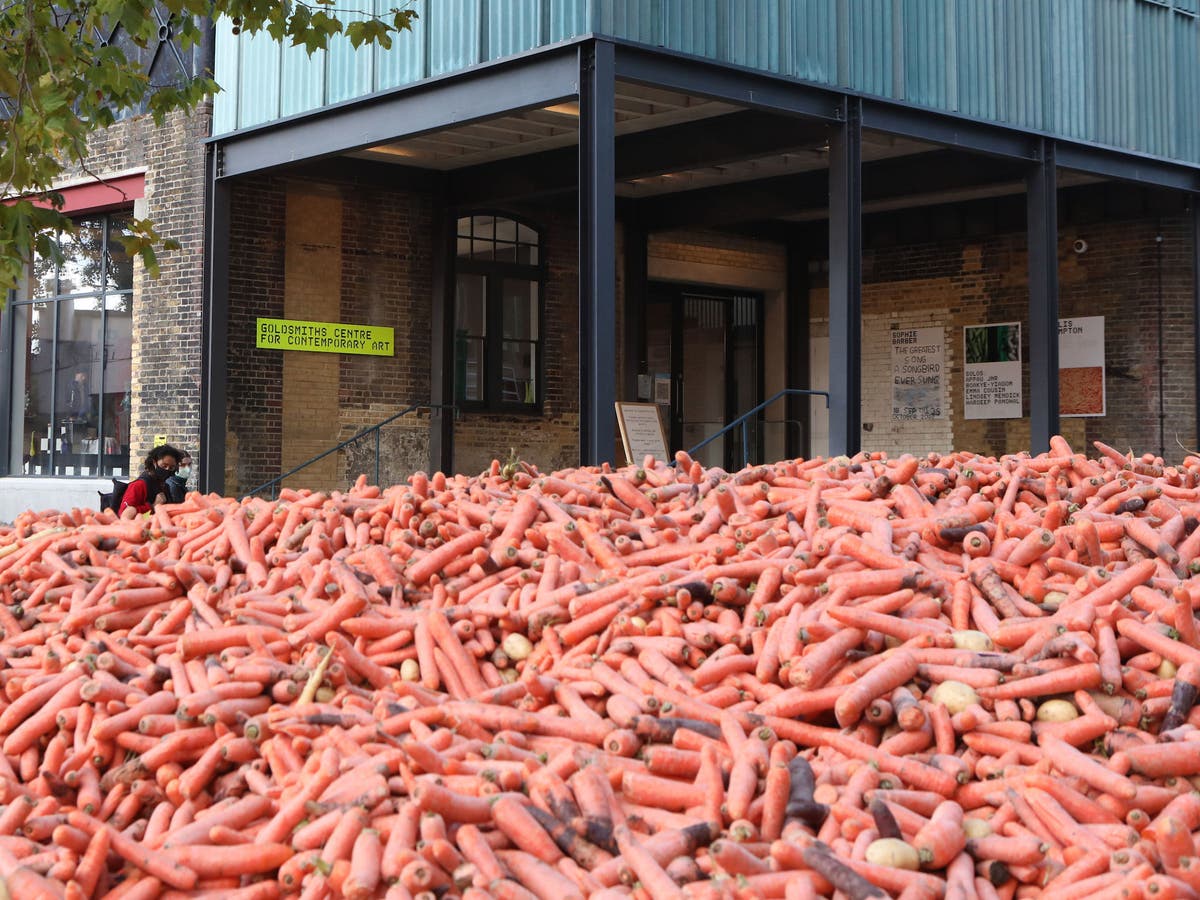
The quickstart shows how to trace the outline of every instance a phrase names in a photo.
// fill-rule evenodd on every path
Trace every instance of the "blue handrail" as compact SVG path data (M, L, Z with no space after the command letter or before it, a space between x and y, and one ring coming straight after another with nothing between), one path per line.
M785 396L798 395L815 395L825 397L825 407L828 408L830 395L827 391L804 389L782 389L771 397L740 416L689 450L688 455L693 455L699 450L738 427L742 427L742 466L749 465L749 454L748 421L768 406Z
M274 486L311 465L374 432L375 436L375 484L379 484L380 476L381 441L380 436L383 427L404 416L419 409L450 409L457 417L457 406L445 404L419 403L408 406L391 416L365 429L301 464L261 485L248 493L247 496L253 496L266 489Z

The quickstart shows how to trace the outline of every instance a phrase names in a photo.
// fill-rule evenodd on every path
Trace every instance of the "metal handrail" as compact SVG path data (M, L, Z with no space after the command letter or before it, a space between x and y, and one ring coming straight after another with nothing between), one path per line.
M419 403L408 406L391 416L365 429L301 464L261 485L248 493L247 496L253 496L264 490L278 484L287 478L328 456L339 451L373 432L375 433L375 484L379 484L381 448L380 438L383 427L404 416L419 409L450 409L457 417L457 407L452 404Z
M825 398L825 407L829 406L830 393L826 391L803 389L782 389L771 397L740 416L689 450L687 455L692 456L699 450L738 427L742 427L742 448L743 452L742 465L749 465L749 444L747 423L749 419L784 396L797 395L817 395Z

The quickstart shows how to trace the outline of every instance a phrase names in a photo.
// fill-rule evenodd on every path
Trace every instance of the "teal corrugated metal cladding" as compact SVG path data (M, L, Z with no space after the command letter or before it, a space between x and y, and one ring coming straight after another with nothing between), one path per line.
M310 59L302 50L280 47L265 37L235 36L225 22L217 27L217 75L225 90L216 100L214 130L223 133L468 67L588 33L602 34L830 86L990 121L1169 158L1200 162L1200 0L413 0L419 17L412 32L398 36L391 49L370 48L354 53L343 39ZM347 0L338 7L372 8L383 14L396 0Z

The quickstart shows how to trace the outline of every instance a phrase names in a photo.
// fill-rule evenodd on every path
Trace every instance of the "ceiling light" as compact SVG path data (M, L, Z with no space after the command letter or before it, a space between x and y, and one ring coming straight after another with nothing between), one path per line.
M544 107L544 111L578 118L580 113L578 102L573 101Z

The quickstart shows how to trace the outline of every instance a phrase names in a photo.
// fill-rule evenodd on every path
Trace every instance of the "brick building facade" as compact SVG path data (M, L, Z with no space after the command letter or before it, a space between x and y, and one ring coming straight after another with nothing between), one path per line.
M180 249L159 253L160 275L152 279L137 260L132 263L131 341L120 363L129 370L128 409L123 408L114 452L104 456L104 468L57 464L35 474L28 458L41 441L30 448L16 394L0 389L0 416L5 422L0 488L0 521L8 520L24 508L96 507L98 490L112 490L109 475L128 478L160 436L192 453L198 452L202 358L205 140L210 132L211 106L205 103L189 115L174 113L158 128L148 115L120 121L91 137L87 168L66 171L60 183L71 214L92 221L97 217L129 214L151 219L162 238L178 241ZM29 344L10 332L19 307L9 303L3 314L10 319L3 359L15 368L30 352ZM93 201L96 177L120 187ZM106 346L104 361L95 359L96 371L113 369L112 346ZM0 386L6 386L12 371L0 373ZM56 379L68 377L62 361ZM17 303L29 296L23 292L12 299ZM47 353L49 344L42 339L41 351ZM64 451L55 462L69 459Z

